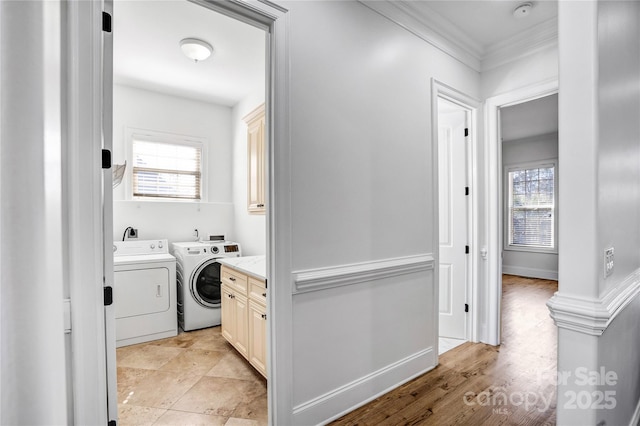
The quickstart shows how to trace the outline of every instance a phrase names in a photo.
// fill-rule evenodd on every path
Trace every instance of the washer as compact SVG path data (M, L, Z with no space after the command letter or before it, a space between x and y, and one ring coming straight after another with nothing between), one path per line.
M113 296L116 320L116 347L124 346L169 337L177 335L176 307L176 259L168 251L168 240L131 240L114 242L114 285Z
M226 241L220 242L180 242L171 244L171 252L177 258L176 270L177 292L177 309L178 323L183 330L187 331L221 325L221 293L220 264L215 260L224 257L239 257L241 253L240 247L237 243Z

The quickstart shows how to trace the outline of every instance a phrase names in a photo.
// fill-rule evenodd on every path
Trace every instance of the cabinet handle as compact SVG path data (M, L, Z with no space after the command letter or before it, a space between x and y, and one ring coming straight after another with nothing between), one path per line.
M262 208L266 205L262 204L257 204L258 209L259 208Z
M237 281L236 280L234 277L230 277L229 280L233 282Z
M268 295L266 293L262 293L262 296L265 297Z
M266 314L262 314L261 317L266 320L267 316Z

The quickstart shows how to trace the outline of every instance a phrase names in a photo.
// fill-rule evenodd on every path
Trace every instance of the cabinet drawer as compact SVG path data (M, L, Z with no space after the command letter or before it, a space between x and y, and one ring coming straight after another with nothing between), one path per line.
M234 270L228 268L223 265L221 269L221 281L226 284L240 292L244 295L247 295L247 291L248 283L247 276Z
M266 306L266 296L267 292L264 281L251 277L248 278L249 292L249 297L253 300Z

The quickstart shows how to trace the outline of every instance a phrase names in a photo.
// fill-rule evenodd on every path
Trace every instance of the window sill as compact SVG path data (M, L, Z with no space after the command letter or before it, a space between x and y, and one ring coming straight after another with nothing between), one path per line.
M557 255L558 253L557 248L550 249L546 248L529 247L511 246L505 246L503 250L505 251L524 252L544 254L553 254Z

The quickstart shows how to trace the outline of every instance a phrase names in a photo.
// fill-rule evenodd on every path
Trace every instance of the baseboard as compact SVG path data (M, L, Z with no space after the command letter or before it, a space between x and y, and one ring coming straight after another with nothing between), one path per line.
M326 424L366 404L382 395L423 374L435 367L437 357L433 346L380 369L376 371L308 401L294 407L293 411L292 424L301 425L317 425Z
M639 400L632 418L629 424L629 426L636 426L640 425L640 400Z
M525 277L552 280L558 280L558 271L546 270L541 269L524 267L503 265L502 269L502 273L505 274L521 276Z

